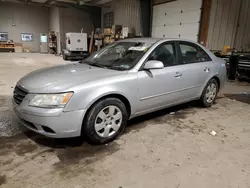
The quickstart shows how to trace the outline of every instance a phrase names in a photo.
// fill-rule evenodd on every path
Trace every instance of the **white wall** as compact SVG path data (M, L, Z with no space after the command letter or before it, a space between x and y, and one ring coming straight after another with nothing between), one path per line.
M23 47L27 47L32 49L30 50L34 52L39 52L40 50L40 33L48 33L49 27L49 8L39 6L24 4L16 4L4 3L0 3L0 31L3 32L8 32L8 37L16 42L20 43L20 41L23 45ZM21 35L22 31L24 33L32 33L34 37L34 40L30 42L22 42L21 39ZM13 27L12 24L16 24Z
M61 52L61 46L60 41L61 43L60 36L60 9L57 7L51 7L49 11L49 29L50 31L54 31L56 33L57 39L57 54L60 54Z

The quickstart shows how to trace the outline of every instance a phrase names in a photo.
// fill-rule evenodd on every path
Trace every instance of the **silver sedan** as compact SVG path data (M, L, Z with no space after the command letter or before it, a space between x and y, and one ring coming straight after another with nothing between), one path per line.
M83 136L89 143L96 144L100 144L109 142L113 140L123 131L128 119L178 104L194 100L199 100L205 107L209 107L214 103L217 93L224 85L226 78L226 73L225 62L215 56L204 47L196 43L190 41L177 39L161 39L142 38L123 40L112 44L95 53L85 60L78 63L70 64L37 70L23 77L18 82L14 90L13 100L14 110L19 118L23 125L35 132L50 137L58 138Z

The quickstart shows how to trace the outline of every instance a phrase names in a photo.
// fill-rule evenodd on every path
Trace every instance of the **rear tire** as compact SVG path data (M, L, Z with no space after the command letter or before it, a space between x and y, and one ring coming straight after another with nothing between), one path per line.
M106 98L94 104L88 112L85 119L84 119L82 127L82 135L86 141L90 144L94 144L95 145L100 144L104 144L112 141L118 137L123 131L127 122L128 116L127 110L126 107L123 102L116 98Z
M215 101L217 96L219 87L218 86L218 82L214 79L210 79L203 91L202 95L200 99L201 104L205 107L209 107L213 105Z
M68 56L64 55L63 54L63 59L67 61L68 60Z

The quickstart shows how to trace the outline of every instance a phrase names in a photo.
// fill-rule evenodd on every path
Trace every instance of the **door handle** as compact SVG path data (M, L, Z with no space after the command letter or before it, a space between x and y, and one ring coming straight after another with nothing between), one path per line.
M207 66L204 70L205 72L209 72L210 70Z
M177 71L175 77L178 78L180 78L182 75L182 73L178 72Z

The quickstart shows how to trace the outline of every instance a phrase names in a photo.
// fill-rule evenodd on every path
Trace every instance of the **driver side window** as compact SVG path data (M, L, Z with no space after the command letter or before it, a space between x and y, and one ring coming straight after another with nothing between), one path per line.
M149 55L149 59L147 60L154 60L161 61L164 65L164 67L167 67L177 65L176 52L174 43L165 43L160 45Z

